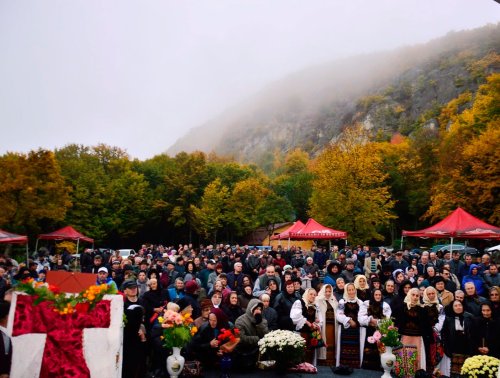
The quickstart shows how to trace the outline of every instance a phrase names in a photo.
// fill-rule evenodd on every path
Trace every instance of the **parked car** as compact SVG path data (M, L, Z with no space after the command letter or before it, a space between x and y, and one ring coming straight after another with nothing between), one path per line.
M134 249L119 249L120 256L126 258L131 255L134 256L136 253Z
M443 247L446 247L451 248L451 244L438 244L431 247L430 252L436 252L440 250L442 250ZM453 243L453 250L458 250L466 245L462 243ZM448 248L447 250L449 250Z
M490 254L491 254L496 251L496 252L500 252L500 245L495 245L497 246L493 246L485 249L484 252L486 252Z
M459 251L461 255L466 254L476 255L480 252L475 248L459 244L447 244L440 248L439 251L445 252L446 251Z

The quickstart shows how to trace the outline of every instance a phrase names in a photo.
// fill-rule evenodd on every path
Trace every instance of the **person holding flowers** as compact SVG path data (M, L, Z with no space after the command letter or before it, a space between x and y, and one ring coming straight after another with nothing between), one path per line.
M218 360L218 354L220 343L218 339L222 329L228 329L229 325L226 314L220 309L212 308L208 316L208 323L203 324L201 327L191 340L187 347L188 353L194 357L197 360L201 361L204 366L209 367L213 367Z
M324 284L321 288L316 298L316 302L320 315L324 321L323 326L321 329L321 334L326 345L318 349L318 360L322 363L329 366L335 366L335 356L336 334L335 330L337 325L335 314L338 307L338 303L333 293L333 287L329 284Z
M296 300L292 306L290 313L290 318L291 318L296 330L299 331L302 336L306 341L307 348L306 351L306 361L316 365L316 349L318 346L318 336L320 338L323 321L322 317L315 302L317 294L315 289L311 288L307 288L303 294L302 299Z
M373 336L376 331L379 324L382 319L390 319L391 315L391 310L390 305L383 301L383 295L381 289L375 289L372 294L370 300L364 301L360 308L358 315L358 319L360 326L365 327L366 331L366 337L367 339ZM375 370L380 370L380 361L379 352L376 344L365 342L363 356L362 367L366 369Z

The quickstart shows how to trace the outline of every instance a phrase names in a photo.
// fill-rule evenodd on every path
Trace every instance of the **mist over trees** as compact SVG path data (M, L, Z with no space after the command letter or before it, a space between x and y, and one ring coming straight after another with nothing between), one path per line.
M237 242L258 227L266 226L271 234L275 224L299 219L305 222L310 215L330 227L347 231L353 244L378 241L389 243L399 236L402 228L422 227L446 215L458 206L487 221L498 224L500 211L500 155L497 150L500 145L500 73L489 76L477 92L457 97L441 108L437 116L439 128L424 127L409 137L395 133L390 141L381 141L375 131L358 124L348 127L338 139L313 158L298 148L285 154L275 151L271 163L263 169L255 165L238 163L230 158L200 152L180 153L173 157L159 155L146 161L132 160L120 147L70 145L54 151L40 150L26 154L8 153L0 157L0 228L32 236L69 223L96 240L99 244L117 247L145 241L169 244L181 242Z

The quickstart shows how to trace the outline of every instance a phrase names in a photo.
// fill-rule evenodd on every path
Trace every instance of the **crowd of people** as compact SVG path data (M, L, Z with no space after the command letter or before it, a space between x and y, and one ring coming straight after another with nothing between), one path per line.
M431 373L438 369L444 376L458 376L461 365L467 356L482 354L500 358L500 277L497 266L488 254L480 256L462 255L458 252L440 254L429 252L414 253L407 250L391 253L382 248L372 249L367 246L337 248L313 247L307 251L295 247L262 249L228 245L204 246L180 245L176 248L150 245L143 245L137 254L124 257L117 252L86 249L80 257L80 271L96 274L96 282L115 286L124 293L127 321L124 332L124 355L123 376L140 377L147 375L166 376L164 365L168 352L161 344L161 330L156 319L168 308L191 313L198 331L184 350L187 360L201 362L204 368L216 368L219 345L217 337L221 329L236 326L240 331L241 340L233 354L236 367L247 370L255 366L259 356L257 342L269 331L283 329L299 332L307 341L306 361L312 364L380 370L380 360L377 345L366 341L377 329L380 320L392 318L400 333L402 344L417 353L417 368ZM43 280L48 269L68 269L65 256L42 255L24 267L0 255L0 301L8 301L15 283L27 277ZM310 341L314 332L320 333L322 341L319 347Z

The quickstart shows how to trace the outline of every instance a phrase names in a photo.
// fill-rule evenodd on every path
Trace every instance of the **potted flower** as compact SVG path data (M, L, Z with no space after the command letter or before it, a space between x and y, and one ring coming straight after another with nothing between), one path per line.
M368 342L372 343L376 343L381 354L381 363L384 373L383 378L387 377L391 377L390 373L395 364L396 356L392 352L392 348L397 347L401 345L399 332L397 327L395 327L392 319L389 318L380 320L377 326L377 331L374 332L373 336L368 337Z
M477 356L470 357L465 360L463 365L461 369L461 375L467 378L496 378L499 370L500 360L496 358L484 355L475 355Z
M171 377L177 377L182 371L184 364L184 357L181 357L180 350L188 344L192 337L197 332L197 328L195 327L190 313L181 314L171 310L166 310L162 316L158 318L158 322L160 323L163 330L161 338L163 341L163 346L166 348L172 348L173 354L167 358L167 369Z
M275 367L279 370L283 371L302 362L304 358L306 343L305 339L298 334L287 330L277 330L268 333L258 342L261 358L275 361Z

